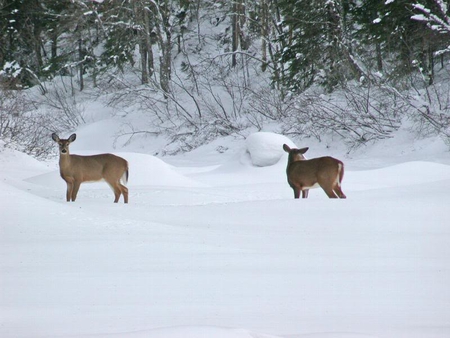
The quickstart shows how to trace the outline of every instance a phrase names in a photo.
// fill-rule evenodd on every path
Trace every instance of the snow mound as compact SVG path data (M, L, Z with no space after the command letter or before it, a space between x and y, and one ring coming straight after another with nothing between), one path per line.
M373 170L355 171L350 172L344 175L344 185L348 183L355 190L363 190L389 188L393 187L408 186L420 184L427 184L440 181L446 181L450 180L450 166L444 164L421 161L415 161L413 162L408 162Z
M194 327L179 327L155 329L154 330L138 332L116 334L112 334L105 336L91 336L95 338L113 337L128 338L204 338L278 338L275 336L267 335L263 334L259 334L242 329L236 329L202 326L198 327L192 326Z
M248 136L245 143L246 149L250 156L252 164L259 167L271 166L277 163L283 155L284 151L282 148L283 144L287 144L291 147L296 147L296 145L288 138L286 136L270 132L257 132Z
M129 161L130 173L130 179L129 177L130 186L136 185L155 186L189 187L198 187L203 185L175 171L173 166L170 165L158 158L147 154L131 153L125 153L122 155L118 154Z
M0 167L1 169L0 176L11 176L21 179L44 172L48 171L48 166L32 157L26 154L6 147L4 142L0 140Z

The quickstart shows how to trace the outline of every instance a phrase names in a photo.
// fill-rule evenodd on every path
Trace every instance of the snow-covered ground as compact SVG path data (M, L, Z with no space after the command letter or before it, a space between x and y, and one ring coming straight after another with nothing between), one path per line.
M342 188L348 198L344 200L331 200L319 189L311 191L307 200L295 200L285 177L286 154L270 144L284 139L267 134L244 141L223 139L187 154L168 158L159 158L125 149L116 152L130 162L130 204L113 204L113 194L105 183L83 184L75 203L65 203L65 184L58 175L57 159L43 163L17 152L0 147L0 338L22 337L237 338L302 337L306 338L419 337L450 337L450 155L441 141L434 139L413 142L405 135L347 155L342 149L313 144L297 144L311 147L307 154L310 158L326 154L340 158L347 166ZM113 150L108 138L100 138L98 125L94 128L81 130L71 149L72 153L86 154ZM229 150L222 154L216 151L218 144ZM273 154L267 159L261 151Z

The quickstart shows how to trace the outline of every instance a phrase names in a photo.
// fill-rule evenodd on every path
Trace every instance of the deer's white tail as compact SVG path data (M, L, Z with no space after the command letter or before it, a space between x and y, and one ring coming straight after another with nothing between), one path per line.
M125 172L123 174L121 178L121 182L126 185L128 183L129 175L129 169L127 168Z

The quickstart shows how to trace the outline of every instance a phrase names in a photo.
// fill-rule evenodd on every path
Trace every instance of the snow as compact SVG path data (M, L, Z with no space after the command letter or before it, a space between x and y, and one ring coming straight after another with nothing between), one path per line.
M411 16L412 21L413 20L422 21L428 21L427 17L425 15L421 14L419 14Z
M413 4L413 8L414 8L423 12L427 13L427 14L431 13L431 11L421 4Z
M234 329L211 327L178 327L176 328L165 328L153 330L150 332L146 331L142 332L136 332L124 335L120 337L135 338L168 338L166 337L175 338L199 338L203 337L208 338L208 337L219 338L227 338L231 337L236 338L278 338L270 335L257 334L241 329ZM112 336L104 336L108 338Z
M276 164L281 158L285 151L282 148L283 144L287 144L292 147L296 147L294 143L288 138L282 135L270 132L258 132L250 135L246 138L246 147L247 151L250 155L251 160L253 165L262 167L269 166Z
M65 184L59 176L57 159L41 162L0 145L0 338L39 337L202 338L361 338L365 337L396 338L450 337L450 224L448 218L448 193L450 186L450 156L442 141L435 138L412 142L405 133L348 155L336 144L329 147L313 142L295 142L302 147L310 146L309 158L328 154L344 161L346 168L343 185L347 200L329 200L320 188L311 191L307 200L295 200L285 177L286 157L279 144L293 141L272 133L256 133L244 140L225 138L186 154L159 158L153 156L149 140L148 153L131 151L132 146L114 150L112 136L100 139L98 135L112 135L113 122L107 120L92 127L86 126L77 131L77 140L71 147L72 153L90 153L112 151L130 162L130 204L113 204L113 194L105 183L82 184L76 202L65 203ZM220 145L228 149L224 154L214 150Z

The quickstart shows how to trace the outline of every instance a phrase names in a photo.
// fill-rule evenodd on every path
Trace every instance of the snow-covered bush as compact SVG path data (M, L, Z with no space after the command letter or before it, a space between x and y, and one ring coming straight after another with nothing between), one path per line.
M326 135L337 135L351 150L367 143L388 138L399 128L408 108L408 103L393 89L380 87L368 88L357 86L349 86L344 90L327 95L311 92L305 93L296 99L296 109L292 110L287 118L283 120L284 134L294 134L305 137L314 137L320 140Z
M53 153L55 148L50 137L51 132L60 130L58 118L53 115L49 114L38 109L38 104L26 92L14 90L6 90L0 90L0 139L7 147L21 151L38 158L44 158Z

